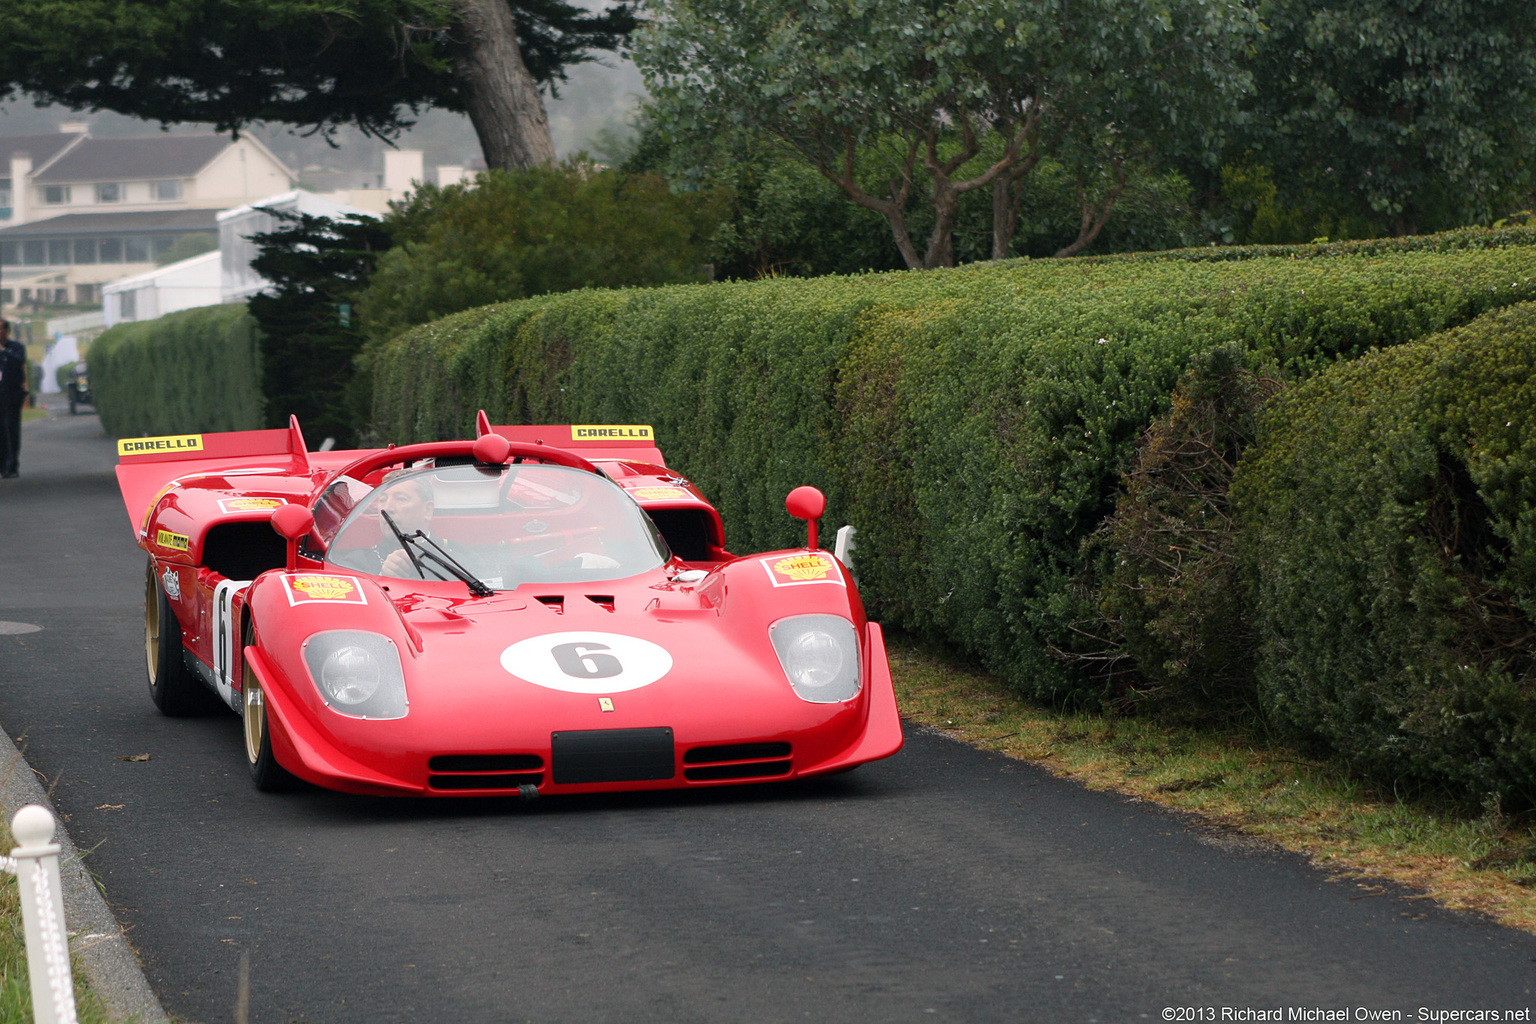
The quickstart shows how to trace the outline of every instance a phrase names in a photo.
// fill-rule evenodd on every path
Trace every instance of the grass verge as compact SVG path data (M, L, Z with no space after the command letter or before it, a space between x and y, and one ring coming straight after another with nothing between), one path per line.
M1143 719L1051 711L1020 700L1000 680L964 666L899 634L888 634L888 648L902 717L977 747L1041 765L1055 775L1078 780L1090 788L1120 792L1173 809L1197 813L1213 823L1302 854L1337 876L1364 880L1385 879L1415 888L1447 907L1480 913L1504 925L1536 933L1536 828L1490 809L1477 813L1431 801L1398 799L1351 777L1345 767L1270 743L1250 730L1182 727Z
M25 935L19 889L15 876L0 873L0 1024L25 1024L34 1020L25 944ZM109 1024L111 1019L100 1000L88 986L77 959L72 970L78 1021L82 1024ZM7 825L0 823L0 849L7 853L16 846Z

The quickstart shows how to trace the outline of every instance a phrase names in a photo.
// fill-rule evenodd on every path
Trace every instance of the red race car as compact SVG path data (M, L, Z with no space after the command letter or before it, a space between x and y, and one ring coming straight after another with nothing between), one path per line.
M808 522L807 547L737 558L726 551L720 515L691 483L666 467L648 426L492 427L481 413L478 439L345 452L308 452L298 428L121 440L117 476L139 544L147 551L145 643L151 698L166 715L192 714L221 701L243 716L247 764L259 790L284 789L298 779L353 794L520 795L689 787L788 779L840 771L895 753L904 742L880 627L867 621L853 580L841 561L815 543L823 496L807 486L790 493L787 510Z

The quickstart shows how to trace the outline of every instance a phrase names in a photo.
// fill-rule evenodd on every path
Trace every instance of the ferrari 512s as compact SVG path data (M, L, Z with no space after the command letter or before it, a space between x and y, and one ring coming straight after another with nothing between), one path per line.
M841 771L897 752L902 734L881 630L866 619L853 579L839 558L817 546L817 523L826 501L811 487L791 491L787 510L807 522L807 547L736 558L725 549L722 519L695 486L666 467L648 426L491 426L482 412L477 439L354 451L308 452L296 421L286 429L121 440L117 473L130 520L146 553L145 644L151 698L165 715L190 714L221 701L243 717L246 760L258 789L283 789L298 779L353 794L522 795L706 786L787 779Z

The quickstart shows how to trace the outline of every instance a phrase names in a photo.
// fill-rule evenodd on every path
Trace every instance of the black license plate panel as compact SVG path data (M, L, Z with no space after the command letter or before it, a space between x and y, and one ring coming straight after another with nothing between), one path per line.
M559 784L582 784L668 780L674 778L676 769L673 730L669 727L633 729L564 731L551 733L553 783Z

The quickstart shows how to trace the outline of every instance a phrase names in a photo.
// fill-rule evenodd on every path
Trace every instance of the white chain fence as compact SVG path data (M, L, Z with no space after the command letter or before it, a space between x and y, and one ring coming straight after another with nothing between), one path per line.
M33 804L22 807L12 819L12 834L18 844L10 857L0 857L0 869L17 876L23 915L28 968L36 1024L78 1024L59 870L60 847L52 842L57 824L52 814L42 806Z

